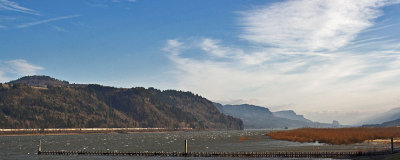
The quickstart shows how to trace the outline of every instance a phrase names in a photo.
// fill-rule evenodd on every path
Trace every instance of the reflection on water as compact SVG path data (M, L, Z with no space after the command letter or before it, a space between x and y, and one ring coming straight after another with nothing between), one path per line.
M271 131L265 130L246 130L244 131L221 131L199 132L180 132L158 133L111 134L70 135L27 136L8 136L0 137L0 155L1 159L22 159L26 158L33 159L75 159L79 157L79 159L159 159L175 159L177 158L159 157L133 157L113 156L109 157L99 156L83 156L79 155L69 156L36 155L38 143L38 139L42 139L42 150L47 151L65 150L72 151L121 151L125 152L146 151L162 151L169 152L176 151L180 152L184 151L184 140L188 138L188 150L194 152L242 152L251 151L255 152L272 151L343 151L354 150L356 151L368 149L380 149L389 146L383 145L374 145L367 143L351 145L329 145L318 143L302 143L274 140L268 138L264 134ZM178 158L181 159L216 159L214 158ZM220 159L233 159L231 158L217 158Z

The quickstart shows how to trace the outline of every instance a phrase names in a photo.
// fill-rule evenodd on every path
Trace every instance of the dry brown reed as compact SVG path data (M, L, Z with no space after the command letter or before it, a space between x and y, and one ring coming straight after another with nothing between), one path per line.
M359 128L304 128L284 131L280 131L268 133L267 134L270 138L280 140L285 140L299 142L315 142L317 141L321 143L334 144L347 144L360 143L366 140L383 139L387 139L393 137L400 137L400 127L376 128L364 128Z

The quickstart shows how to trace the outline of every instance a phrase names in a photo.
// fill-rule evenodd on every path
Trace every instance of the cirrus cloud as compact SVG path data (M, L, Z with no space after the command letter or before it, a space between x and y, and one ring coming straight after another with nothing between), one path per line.
M348 1L344 0L331 1L325 0L299 0L279 2L271 5L258 7L252 10L240 12L240 21L243 31L239 37L250 42L259 48L251 51L233 46L226 46L221 40L206 38L195 41L175 40L168 40L164 51L170 53L169 57L176 67L174 71L177 82L177 88L193 91L213 100L226 103L246 102L271 107L291 104L292 109L318 120L329 122L322 114L317 115L312 113L332 113L326 111L340 111L342 115L348 115L344 112L354 113L360 110L370 113L399 106L400 86L396 83L400 78L400 58L399 39L384 39L385 35L360 40L358 36L375 25L375 19L383 15L382 7L399 3L399 1L373 0ZM183 52L197 50L203 54L201 58L186 56ZM355 120L342 117L337 117L348 124ZM373 49L369 50L370 45L374 44ZM368 51L359 51L360 48ZM196 46L192 44L198 42Z
M33 75L37 74L37 72L44 69L44 68L40 66L34 65L23 59L16 59L14 60L4 61L0 61L0 82L5 82L11 80L12 78L16 78L22 76Z
M18 3L7 0L0 0L0 10L14 11L17 12L29 14L36 15L40 15L40 13L38 11L24 7L20 6Z
M383 0L359 0L355 1L341 0L299 0L297 1L286 1L268 6L264 6L247 12L242 12L243 16L241 19L244 32L241 37L252 42L279 47L297 50L314 51L326 50L331 51L343 47L356 38L357 34L366 29L374 25L374 20L383 14L380 8L387 5L398 3L393 1Z
M43 20L32 22L27 23L23 24L17 26L17 28L24 28L33 26L43 24L52 22L61 20L75 18L81 16L79 15L70 15L68 16L64 16L53 18L48 19L44 20Z

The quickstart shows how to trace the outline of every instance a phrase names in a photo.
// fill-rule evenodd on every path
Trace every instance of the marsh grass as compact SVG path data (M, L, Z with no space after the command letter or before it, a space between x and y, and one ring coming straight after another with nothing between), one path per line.
M393 137L400 137L400 127L389 127L387 128L304 128L284 131L280 131L268 133L267 134L270 138L280 140L285 140L299 142L315 142L317 141L321 143L334 144L350 144L359 143L363 142L367 140L382 139L387 139Z

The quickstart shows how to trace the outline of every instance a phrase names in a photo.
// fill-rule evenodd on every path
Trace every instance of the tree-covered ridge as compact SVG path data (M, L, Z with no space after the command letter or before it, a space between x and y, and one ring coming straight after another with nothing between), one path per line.
M22 77L16 80L12 81L11 81L7 84L25 84L31 86L38 87L57 86L66 86L70 85L69 82L56 79L48 76L41 75L39 76L28 76Z
M28 86L24 84L18 84L8 85L2 84L0 88L0 128L54 128L77 127L126 127L135 125L135 121L116 109L110 107L95 96L91 95L79 88L59 87L37 88Z
M60 86L34 87L19 83L0 84L0 128L50 128L54 127L58 128L71 127L152 127L175 128L188 127L196 129L243 129L243 122L239 119L221 114L210 101L202 97L189 92L169 90L163 91L152 88L146 89L142 87L130 88L131 89L121 88L107 87L99 85L74 85Z

